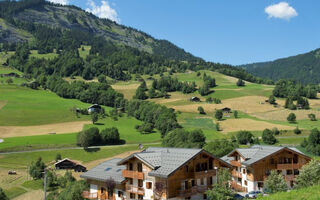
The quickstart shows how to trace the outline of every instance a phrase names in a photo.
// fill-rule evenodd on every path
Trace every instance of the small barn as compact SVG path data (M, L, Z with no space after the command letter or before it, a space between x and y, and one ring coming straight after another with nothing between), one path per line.
M196 97L192 97L191 96L190 101L195 102L200 102L200 98Z
M62 160L60 160L54 164L55 169L58 170L62 169L65 170L73 170L77 172L86 172L86 167L71 160L67 158L66 158Z
M223 113L232 113L231 108L226 107L222 109L221 109Z
M95 112L101 112L99 111L103 108L101 106L97 104L94 104L88 108L88 112L89 114Z

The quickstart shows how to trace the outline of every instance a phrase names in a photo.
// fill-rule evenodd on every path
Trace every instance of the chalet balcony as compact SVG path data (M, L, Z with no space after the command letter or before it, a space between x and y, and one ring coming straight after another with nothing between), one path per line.
M288 164L277 164L277 170L281 170L292 169L300 169L302 166L302 164L298 163L290 163Z
M204 185L202 186L194 186L188 189L185 189L179 190L179 197L184 197L182 198L193 196L191 195L195 195L201 193L205 193L209 188L209 187Z
M133 171L127 170L123 170L122 172L122 176L126 178L138 179L143 180L144 178L144 174L143 172Z
M231 165L237 167L241 167L241 162L239 161L231 160L230 163Z
M205 170L207 171L194 172L194 177L195 179L199 179L207 177L212 177L216 175L216 171L214 170Z
M247 192L247 188L240 185L233 181L231 183L231 188L238 192Z
M284 177L286 181L294 181L296 179L296 175L285 175Z
M233 170L232 172L232 176L238 178L242 178L242 174L240 172Z
M98 193L91 193L88 191L83 191L82 193L82 197L86 199L98 199Z
M126 192L133 193L141 195L144 195L145 191L144 192L144 188L131 185L126 185Z

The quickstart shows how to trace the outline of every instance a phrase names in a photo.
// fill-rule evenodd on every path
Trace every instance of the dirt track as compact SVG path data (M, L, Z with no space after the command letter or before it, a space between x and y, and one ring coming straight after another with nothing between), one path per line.
M60 134L67 133L72 133L81 131L84 125L92 122L88 121L80 121L78 122L72 122L60 123L43 125L33 126L0 126L0 138L14 137L21 136L42 135L52 133Z

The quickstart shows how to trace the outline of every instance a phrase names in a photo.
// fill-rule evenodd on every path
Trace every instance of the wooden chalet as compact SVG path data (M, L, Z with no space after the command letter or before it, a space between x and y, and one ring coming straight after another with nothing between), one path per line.
M207 199L205 193L216 180L216 171L220 168L231 168L232 165L214 156L204 150L200 149L166 148L159 148L151 147L139 153L135 153L124 159L120 159L117 166L113 162L112 166L108 161L99 165L80 176L85 178L90 185L90 191L86 192L87 197L93 196L98 197L105 191L106 191L105 184L106 179L111 177L116 180L117 184L111 195L109 194L110 199L118 200L125 199L160 199L164 200L169 199Z
M299 171L303 165L307 164L311 159L311 158L307 156L295 148L287 147L263 146L259 145L255 145L250 148L240 148L236 149L226 156L221 159L229 163L234 167L232 171L232 180L231 185L235 190L245 192L255 191L260 190L262 191L264 187L264 182L270 174L271 170L276 170L280 174L282 174L288 185L291 189L294 185L296 176L299 174Z
M73 170L77 172L86 172L86 167L71 160L67 158L66 158L62 160L60 160L54 164L55 169L58 170Z

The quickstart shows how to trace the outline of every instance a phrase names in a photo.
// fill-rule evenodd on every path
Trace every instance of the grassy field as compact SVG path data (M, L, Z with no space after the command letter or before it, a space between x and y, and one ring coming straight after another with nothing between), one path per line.
M54 53L40 54L39 55L38 50L31 50L30 53L31 53L30 56L31 57L42 59L42 58L47 59L53 59L57 57L58 55L57 53L53 52Z
M90 52L91 46L81 45L82 46L78 49L80 57L84 59L88 56Z
M97 124L101 124L99 125L95 125L91 124L89 125L85 125L85 128L96 127L100 129L101 130L106 128L117 127L119 131L121 139L125 140L127 144L134 143L157 142L159 142L161 139L159 131L155 130L155 132L150 134L142 134L135 129L135 125L139 125L143 123L142 122L132 117L127 117L125 114L123 117L119 117L117 121L114 120L108 117L103 119L100 119Z
M0 101L6 101L6 104L0 110L0 126L19 126L38 125L54 123L76 121L81 121L88 120L88 117L77 118L75 114L69 110L74 107L86 108L91 104L86 104L79 101L80 100L64 99L59 97L55 94L51 92L42 90L33 90L28 88L12 85L0 85Z
M318 185L316 186L310 187L302 189L294 190L288 192L284 192L278 193L263 197L257 198L260 200L319 200L320 198L320 185Z

